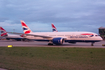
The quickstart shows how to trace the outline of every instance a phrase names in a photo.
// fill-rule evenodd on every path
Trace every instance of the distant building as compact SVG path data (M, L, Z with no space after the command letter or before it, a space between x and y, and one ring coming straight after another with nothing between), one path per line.
M101 37L105 40L105 27L100 27L99 29L99 33Z

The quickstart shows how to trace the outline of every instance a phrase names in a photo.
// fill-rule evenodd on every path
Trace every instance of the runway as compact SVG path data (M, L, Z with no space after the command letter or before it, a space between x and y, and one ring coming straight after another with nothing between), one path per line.
M105 48L105 46L102 46L102 44L105 44L105 41L97 42L93 45L95 46L91 46L91 43L79 43L73 44L69 43L65 43L62 45L55 45L51 46L47 45L48 43L49 42L44 42L32 41L28 42L18 41L4 40L0 40L0 47L7 47L9 45L13 45L13 47L76 47L89 48Z

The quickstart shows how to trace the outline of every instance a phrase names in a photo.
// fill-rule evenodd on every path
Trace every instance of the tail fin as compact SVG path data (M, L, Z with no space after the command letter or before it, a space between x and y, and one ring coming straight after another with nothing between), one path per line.
M51 26L52 24L52 31L54 32L58 32L56 28L52 22Z
M25 22L21 20L21 22L24 34L28 34L32 32L29 27L25 24Z
M1 36L8 36L7 32L6 31L6 30L1 27L0 26Z

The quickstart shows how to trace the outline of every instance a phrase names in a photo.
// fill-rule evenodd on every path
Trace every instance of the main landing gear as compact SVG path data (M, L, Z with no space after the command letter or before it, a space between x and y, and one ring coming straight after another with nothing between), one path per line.
M53 43L48 43L48 45L53 45Z
M48 45L53 45L52 41L49 41Z

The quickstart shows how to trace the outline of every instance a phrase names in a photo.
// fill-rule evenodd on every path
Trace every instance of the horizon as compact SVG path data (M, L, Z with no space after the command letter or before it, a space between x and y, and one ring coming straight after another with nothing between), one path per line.
M87 0L89 1L79 0L68 1L62 0L43 0L45 1L39 0L36 1L32 0L22 0L20 1L16 0L12 1L2 0L0 2L0 10L1 8L0 15L0 26L2 26L5 30L10 32L10 31L23 32L22 29L20 20L23 20L29 27L33 32L52 32L51 23L53 23L59 32L64 31L64 32L69 31L86 31L91 32L98 33L98 28L101 27L105 27L105 8L105 0Z

